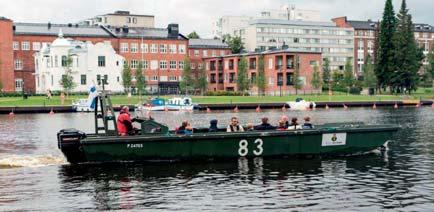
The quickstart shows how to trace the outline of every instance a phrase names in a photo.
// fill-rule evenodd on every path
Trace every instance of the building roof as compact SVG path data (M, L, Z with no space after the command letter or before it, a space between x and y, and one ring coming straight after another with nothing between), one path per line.
M106 15L122 16L128 16L143 17L155 17L154 15L150 15L136 14L131 14L130 11L114 11L116 12L104 14L103 16Z
M236 54L231 54L223 56L209 57L207 58L218 58L237 57L249 56L260 55L272 54L289 53L297 53L316 54L322 54L322 52L318 51L305 50L294 48L288 48L286 49L278 49L270 50L259 52L251 52Z
M356 30L375 30L377 26L378 23L370 20L366 21L348 20L348 23ZM434 32L434 27L428 24L419 23L415 23L414 26L414 31L417 32Z
M160 28L128 28L128 34L122 28L118 27L94 26L81 25L77 24L53 24L31 23L14 23L14 34L19 35L34 35L57 36L60 30L62 31L65 37L104 37L111 38L109 37L120 38L135 38L156 39L174 39L169 37L168 29ZM177 39L186 39L183 35L179 34Z
M249 24L266 24L283 25L287 25L306 26L311 26L330 27L336 27L336 24L333 22L315 22L309 21L291 20L271 19L257 19L250 21Z
M52 24L30 23L14 23L14 34L19 35L40 35L57 36L60 30L62 31L65 36L72 36L95 37L113 37L108 33L102 28L97 26L87 26L75 24L76 25L70 24Z
M200 48L213 49L229 49L229 46L225 43L218 39L189 39L189 48L195 48L202 49Z

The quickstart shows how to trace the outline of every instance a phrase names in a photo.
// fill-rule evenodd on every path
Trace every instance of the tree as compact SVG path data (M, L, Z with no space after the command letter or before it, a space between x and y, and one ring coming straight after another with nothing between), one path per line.
M331 77L330 62L328 58L325 58L324 60L323 69L322 67L323 73L322 78L323 80L323 84L324 86L328 86L328 89L331 90Z
M132 85L132 75L131 70L129 66L127 61L125 61L122 73L122 84L124 88L126 93L130 92L130 89Z
M207 74L204 63L203 65L202 63L201 69L200 67L198 74L198 77L196 81L196 88L200 90L202 96L206 90L208 85L207 78Z
M353 71L352 60L352 58L347 58L347 60L345 66L344 74L342 82L344 87L348 88L347 89L347 93L349 94L350 88L353 87L353 86L355 82Z
M198 32L194 31L192 32L189 34L188 34L187 38L190 39L198 39L201 37L196 33Z
M262 55L260 55L258 59L258 68L257 72L256 81L255 83L258 89L258 95L265 95L266 85L265 69L265 65L264 56Z
M247 69L247 61L245 57L242 57L238 65L237 79L237 83L238 91L245 93L243 92L249 89L249 81Z
M143 62L139 62L138 66L135 73L136 85L136 86L138 93L138 94L140 98L144 92L145 93L146 84L145 77L142 71L143 64L141 63Z
M431 71L431 67L429 64L424 66L424 70L422 75L421 78L421 82L423 83L422 86L427 88L428 87L432 87L433 85L433 77Z
M377 85L377 80L374 69L375 69L374 65L372 62L372 60L370 54L368 54L366 58L365 63L363 69L363 86L367 88L375 88Z
M431 52L427 55L427 59L429 64L428 63L429 67L428 65L429 68L428 73L429 71L432 75L432 78L434 78L434 51L433 53L434 49L433 48L433 51Z
M421 67L421 61L423 58L423 54L421 50L418 46L414 36L413 25L412 18L408 11L405 0L403 0L402 3L401 8L397 16L398 24L395 33L393 37L394 47L395 45L394 54L394 61L393 72L390 73L390 82L391 92L398 93L402 92L405 90L409 92L416 90L418 85L419 79L419 75L418 73Z
M184 67L182 71L182 79L180 83L180 87L181 91L184 91L187 96L189 90L191 90L194 85L194 83L192 75L191 65L189 57L186 57L184 60Z
M298 90L300 90L302 88L303 84L302 80L300 78L299 61L299 57L297 56L296 55L295 66L293 82L296 93L297 96L298 94Z
M320 73L318 69L320 68L316 65L314 66L314 70L312 78L311 83L313 87L313 88L317 90L322 88L322 82L324 81L322 81Z
M63 90L66 94L66 98L68 98L69 94L76 86L76 84L72 75L72 63L73 61L71 55L68 55L66 59L66 65L64 69L65 72L64 73L61 78L60 82L59 82L63 89Z
M342 74L338 71L333 71L332 74L332 78L331 85L333 90L340 91L344 89L343 84L343 78Z
M241 53L244 48L244 44L242 41L241 37L239 36L232 37L231 35L227 34L223 36L223 43L224 41L228 45L234 55L235 54Z
M394 62L395 64L394 55L394 51L395 47L392 39L395 33L396 29L396 22L395 13L393 7L392 0L386 0L385 7L382 20L380 26L379 37L378 50L378 54L376 60L377 65L375 70L378 81L379 87L384 89L390 82L390 75L394 70Z

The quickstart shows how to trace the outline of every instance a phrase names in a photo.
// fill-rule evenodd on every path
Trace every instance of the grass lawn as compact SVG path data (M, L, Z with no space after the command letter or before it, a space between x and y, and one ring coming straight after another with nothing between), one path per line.
M300 97L306 100L318 102L335 101L376 101L397 100L397 101L405 99L434 99L434 93L428 93L423 90L421 90L411 96L391 95L377 95L373 96L359 95L348 95L341 93L335 93L332 97L326 94L320 95L293 95L281 97L277 96L264 96L266 97L251 96L193 96L193 102L196 103L222 104L233 103L278 103L292 101L297 97ZM50 101L43 96L33 96L26 100L21 97L0 97L0 107L38 106L56 106L61 105L59 96L54 96ZM123 104L133 105L140 102L138 96L134 96L128 99L125 95L116 95L111 98L114 105L125 105ZM65 100L65 105L71 105L73 100L88 97L81 95L82 96L71 95L68 100ZM162 96L162 98L169 98L172 96ZM141 99L146 99L149 97L146 96Z

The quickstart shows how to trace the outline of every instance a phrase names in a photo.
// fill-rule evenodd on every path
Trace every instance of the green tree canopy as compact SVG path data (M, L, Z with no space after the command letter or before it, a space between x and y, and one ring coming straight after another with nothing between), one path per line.
M138 66L135 73L136 86L138 93L139 97L140 96L144 93L145 93L146 83L142 68L143 66L142 62L139 62Z
M124 64L122 74L122 84L126 92L129 92L132 85L132 75L131 70L129 66L127 61L125 61Z
M67 96L67 98L69 94L76 86L76 84L72 75L72 63L73 61L71 55L68 55L66 61L66 65L64 68L64 73L61 78L60 82L59 82Z
M187 35L187 38L192 39L199 39L200 37L196 31L195 31L191 32L191 33Z
M370 55L367 56L365 62L363 69L363 86L367 88L375 88L377 85L377 80L374 69L375 68Z
M313 88L317 90L322 88L322 82L323 82L321 78L321 74L320 74L318 65L315 65L313 69L314 69L311 82Z
M249 89L249 81L247 69L247 59L244 57L242 57L238 65L237 79L237 83L238 91L243 92Z
M322 68L323 73L322 71L323 76L322 74L323 84L324 86L328 86L330 85L331 77L330 62L328 58L325 58L324 61Z
M198 73L198 77L196 81L196 88L200 90L202 96L207 89L208 84L207 79L207 73L205 68L205 64L202 64L200 68Z
M266 86L265 68L265 66L264 56L260 55L258 59L258 68L257 72L256 81L255 83L258 89L258 95L263 95L265 94Z
M347 88L348 93L349 93L350 89L354 84L355 82L353 69L352 62L352 58L347 58L347 60L345 66L344 75L342 80L343 86Z
M296 95L298 94L298 90L302 89L303 83L300 76L300 69L299 65L300 61L299 62L300 58L297 56L296 55L295 62L295 66L293 82L296 93Z
M189 56L184 59L184 67L182 71L182 79L180 83L180 89L186 93L184 94L188 94L188 92L192 89L194 85L194 81L192 75L191 64Z
M223 36L223 42L225 42L230 48L233 54L237 54L242 52L244 49L244 44L242 41L241 37L237 36L233 37L231 35L227 34Z

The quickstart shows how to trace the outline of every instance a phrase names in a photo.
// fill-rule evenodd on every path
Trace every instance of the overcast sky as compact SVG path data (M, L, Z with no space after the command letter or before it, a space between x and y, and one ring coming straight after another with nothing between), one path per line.
M280 8L284 5L292 4L301 9L309 9L320 10L322 20L329 20L333 17L346 16L350 19L357 19L364 20L371 19L376 20L381 17L384 5L384 0L263 0L66 0L0 0L1 4L0 9L0 15L12 19L17 22L31 22L74 23L81 20L101 14L112 12L116 10L129 10L133 13L155 15L157 27L166 27L169 22L180 23L180 29L182 33L188 33L195 30L203 37L211 37L212 29L212 22L219 17L226 15L247 15L252 16L257 15L260 11L268 9L276 9ZM415 22L422 22L434 25L434 0L407 0L408 6ZM394 6L396 11L400 8L401 0L394 0Z

